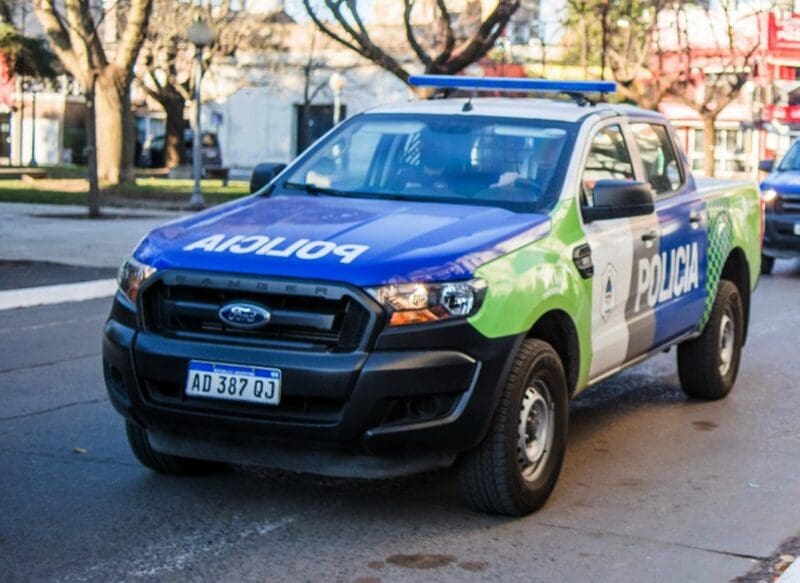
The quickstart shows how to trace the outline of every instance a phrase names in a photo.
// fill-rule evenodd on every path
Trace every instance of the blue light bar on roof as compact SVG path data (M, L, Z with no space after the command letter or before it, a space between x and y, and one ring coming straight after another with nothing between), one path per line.
M611 81L561 81L542 79L490 77L474 77L439 75L411 75L408 80L409 85L420 87L428 87L442 89L457 89L483 91L581 93L589 92L600 93L612 93L616 91L616 83Z

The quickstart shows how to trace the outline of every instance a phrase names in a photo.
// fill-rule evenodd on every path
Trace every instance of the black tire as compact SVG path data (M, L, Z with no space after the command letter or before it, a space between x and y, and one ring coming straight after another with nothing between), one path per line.
M744 328L744 311L740 293L737 286L729 280L721 280L709 320L704 331L698 338L684 342L678 346L678 371L683 390L689 397L706 400L715 400L723 398L730 392L735 382L740 362ZM727 320L731 320L731 332L734 336L722 343L723 331ZM731 352L728 357L724 358L726 347L730 347Z
M150 469L160 473L178 475L198 475L219 472L227 466L216 462L198 460L161 453L153 449L149 441L145 429L126 419L126 432L129 444L132 451L141 464Z
M775 259L774 257L761 254L761 274L766 275L770 275L774 267Z
M489 429L483 441L474 449L462 455L458 467L462 497L470 507L478 511L515 516L525 515L535 511L543 505L554 488L560 472L565 452L568 420L568 393L564 369L558 355L548 343L535 339L526 339L519 348ZM533 442L544 445L537 465L527 467L528 477L523 476L526 470L523 464L531 462L520 445L520 431L526 403L530 403L532 389L543 397L538 403L546 403L552 430L543 440L538 439ZM540 424L536 423L533 427L538 436ZM526 430L532 430L532 425L526 425Z

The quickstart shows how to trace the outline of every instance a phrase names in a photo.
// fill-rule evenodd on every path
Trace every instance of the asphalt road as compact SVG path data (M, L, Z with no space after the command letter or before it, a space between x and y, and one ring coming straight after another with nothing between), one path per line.
M402 480L371 482L325 479L241 469L200 479L157 476L138 465L126 445L122 421L107 402L100 369L100 334L109 299L0 312L0 559L3 580L291 580L392 581L405 579L564 581L724 581L745 574L800 530L800 432L799 415L800 265L780 262L775 276L763 279L754 297L751 333L736 388L728 399L714 403L688 402L679 390L672 353L664 354L588 391L572 404L570 439L562 477L548 505L536 515L516 520L474 514L460 506L452 473L445 471Z

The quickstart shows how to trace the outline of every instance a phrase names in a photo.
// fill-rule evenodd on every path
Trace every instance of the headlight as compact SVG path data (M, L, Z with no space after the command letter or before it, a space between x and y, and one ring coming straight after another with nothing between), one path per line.
M477 312L481 305L486 292L486 284L481 278L468 281L436 284L411 283L407 284L394 284L365 290L382 305L390 315L389 325L393 326L437 321L455 317L467 317Z
M134 303L137 301L139 289L144 282L157 271L154 267L144 264L131 257L130 259L126 260L120 268L117 278L120 290Z
M766 189L761 192L762 200L765 202L769 202L773 200L777 197L777 193L776 190L772 189Z

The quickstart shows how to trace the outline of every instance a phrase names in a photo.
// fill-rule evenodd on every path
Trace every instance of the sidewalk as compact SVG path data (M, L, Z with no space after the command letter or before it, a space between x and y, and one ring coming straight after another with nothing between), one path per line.
M97 220L85 219L86 208L81 206L27 204L19 203L0 203L0 260L28 260L84 266L117 268L131 252L140 239L152 229L182 215L176 212L121 208L103 209L107 217Z

